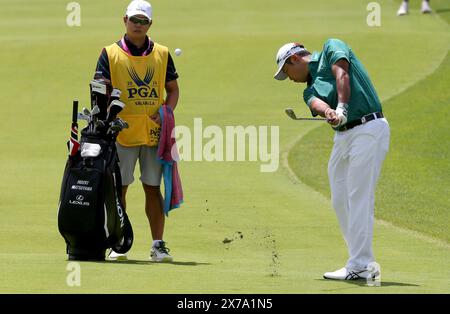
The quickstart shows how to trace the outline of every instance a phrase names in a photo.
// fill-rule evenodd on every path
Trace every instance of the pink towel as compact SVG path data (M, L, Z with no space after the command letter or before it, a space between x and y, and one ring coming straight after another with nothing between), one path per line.
M181 182L177 166L177 162L179 158L174 134L175 122L173 111L170 107L163 105L159 110L161 121L161 128L160 139L158 147L158 157L163 166L163 175L165 188L164 211L167 216L169 211L175 208L178 208L183 201L183 194Z

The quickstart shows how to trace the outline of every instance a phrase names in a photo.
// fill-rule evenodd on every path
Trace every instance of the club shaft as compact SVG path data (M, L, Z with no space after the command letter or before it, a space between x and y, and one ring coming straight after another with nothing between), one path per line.
M325 121L328 119L322 118L307 118L297 117L297 116L293 110L292 108L286 108L285 111L286 113L291 119L296 120L316 121Z
M302 120L317 121L326 121L326 119L324 118L296 118L296 120Z

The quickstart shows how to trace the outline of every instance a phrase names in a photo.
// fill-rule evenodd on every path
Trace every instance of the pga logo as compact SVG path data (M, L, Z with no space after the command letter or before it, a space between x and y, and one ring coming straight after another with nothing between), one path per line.
M160 138L160 129L151 129L150 132L150 136L153 138Z
M138 96L142 98L150 97L151 98L157 98L159 97L156 89L152 87L153 88L151 88L147 86L142 86L144 87L135 88L131 88L127 89L128 93L128 98L131 99L136 98L136 96Z

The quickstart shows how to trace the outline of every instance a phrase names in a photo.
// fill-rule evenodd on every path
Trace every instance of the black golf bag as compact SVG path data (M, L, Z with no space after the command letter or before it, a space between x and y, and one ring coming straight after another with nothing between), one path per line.
M90 116L88 124L82 131L79 147L69 155L66 165L62 182L58 214L58 223L59 231L65 240L67 245L68 260L104 260L106 249L111 248L118 253L125 253L131 248L133 241L133 230L120 198L122 185L117 153L115 143L117 135L123 127L127 127L125 122L118 118L113 121L101 120ZM105 117L106 115L104 111L101 116ZM72 136L74 132L72 123ZM74 107L74 115L77 110Z

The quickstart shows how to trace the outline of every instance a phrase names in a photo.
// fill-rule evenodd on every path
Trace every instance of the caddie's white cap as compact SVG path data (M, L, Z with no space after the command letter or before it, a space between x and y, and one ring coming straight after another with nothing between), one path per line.
M306 50L302 44L298 43L288 43L284 45L278 50L278 52L276 58L278 69L274 76L275 79L280 80L284 80L288 77L286 73L283 72L282 69L287 59L291 56L297 53L302 51L306 51Z
M128 6L126 12L126 16L130 17L132 16L139 15L143 15L149 19L150 20L152 20L152 8L150 3L146 1L142 0L133 0Z

